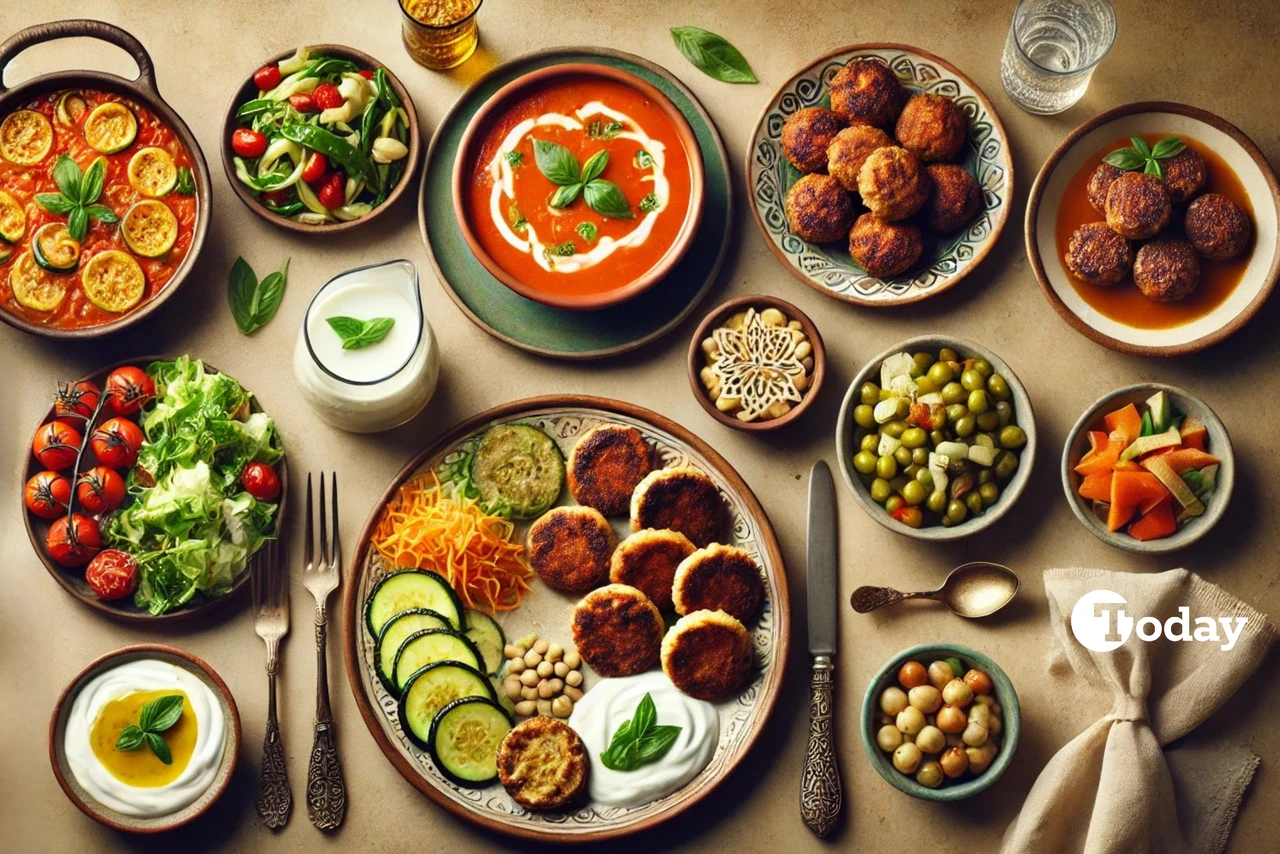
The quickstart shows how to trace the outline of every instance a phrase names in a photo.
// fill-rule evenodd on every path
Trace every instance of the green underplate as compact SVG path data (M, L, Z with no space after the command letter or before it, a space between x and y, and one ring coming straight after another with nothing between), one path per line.
M639 57L612 50L581 47L536 52L498 67L474 84L449 111L436 132L429 148L419 201L419 221L428 252L440 282L459 308L484 331L518 348L549 357L567 359L602 358L638 348L675 328L693 309L713 283L727 251L732 202L727 155L709 116L688 89L666 70ZM631 301L599 311L575 312L546 306L517 295L487 272L470 251L456 223L451 195L452 169L465 128L482 104L503 86L531 70L564 63L590 63L622 69L658 87L680 109L696 135L702 155L705 175L704 209L696 237L683 258L663 281Z

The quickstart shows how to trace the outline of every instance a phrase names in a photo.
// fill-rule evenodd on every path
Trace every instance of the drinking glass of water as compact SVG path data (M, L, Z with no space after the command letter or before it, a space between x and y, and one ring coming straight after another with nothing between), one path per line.
M1054 114L1064 111L1078 101L1087 89L1094 69L1113 46L1117 29L1115 13L1109 0L1019 0L1004 48L1001 65L1001 79L1007 94L1022 109L1035 114Z

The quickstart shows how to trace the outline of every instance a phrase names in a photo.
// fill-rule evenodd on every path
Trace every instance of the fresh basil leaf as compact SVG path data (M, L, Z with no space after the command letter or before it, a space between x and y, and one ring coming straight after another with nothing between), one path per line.
M148 745L163 764L168 765L172 765L172 757L169 747L161 735L153 732L146 732L144 737Z
M180 194L187 195L194 195L196 190L193 173L192 170L186 167L179 167L177 171L177 179L175 184L174 191Z
M640 702L632 719L632 733L637 740L643 738L656 723L657 716L656 707L650 694L646 693Z
M671 748L681 731L680 726L654 726L646 736L637 742L637 757L642 762L652 762L662 757Z
M282 301L289 263L288 258L283 268L266 276L258 285L258 291L257 304L255 312L255 321L258 327L265 325L274 315Z
M618 186L608 181L598 178L585 185L583 192L584 198L589 207L604 216L617 219L633 219L634 215L626 198Z
M1163 181L1164 174L1162 166L1158 160L1153 158L1146 161L1146 165L1144 170L1145 174L1155 177Z
M651 154L641 148L635 155L634 161L637 168L646 169L652 168L654 162Z
M747 61L736 48L721 36L698 27L677 27L670 30L677 49L696 67L712 78L729 83L758 83L757 79Z
M363 320L346 316L333 316L325 320L342 340L344 350L360 349L377 343L386 338L395 322L394 318L386 317Z
M335 316L326 318L326 322L344 341L359 336L364 327L364 322L356 318L345 316Z
M34 198L35 202L47 211L56 215L65 216L77 207L76 203L68 199L62 193L39 193Z
M115 746L115 750L132 750L140 747L144 739L144 731L137 725L130 724L125 726L122 730Z
M89 216L87 212L84 208L78 206L70 211L68 218L68 230L72 238L82 243L87 235L89 224Z
M642 212L652 212L659 209L660 203L655 193L650 193L643 197L638 206Z
M184 699L182 694L175 694L160 697L147 703L141 710L139 724L144 731L157 733L168 730L177 722L183 711Z
M583 187L582 183L575 183L568 185L559 187L552 196L548 204L554 208L564 208L576 200Z
M1160 159L1167 159L1175 156L1185 150L1186 144L1178 137L1172 136L1161 139L1152 149L1151 153L1153 158Z
M609 154L607 150L602 149L591 156L583 165L580 179L583 184L588 183L601 175L609 161Z
M93 204L84 209L88 215L102 222L110 224L118 222L119 218L110 208L105 205L99 204Z
M1123 148L1109 153L1102 158L1104 162L1117 168L1127 171L1135 170L1143 166L1147 159L1133 148Z
M105 176L105 160L101 158L96 158L82 178L80 188L80 204L87 206L97 201L102 192Z
M506 152L505 157L506 162L513 168L523 165L525 159L523 153L515 150Z
M228 300L237 326L243 334L249 334L258 328L255 324L257 279L252 269L242 257L237 257L230 272L228 287Z
M1142 138L1134 136L1130 138L1131 145L1137 152L1145 158L1150 157L1151 153L1150 146Z
M575 231L588 243L594 242L598 235L598 229L593 223L583 221L576 226Z
M79 204L81 200L81 188L83 175L79 166L73 159L66 155L59 155L55 162L53 169L53 176L56 184L64 196L73 203Z
M581 174L577 158L565 147L546 140L533 139L533 144L536 163L541 173L555 184L563 186L579 183Z
M633 717L621 725L615 733L608 748L600 757L603 764L612 770L630 771L661 758L671 747L681 730L679 726L657 725L656 707L650 694L646 694L639 704Z

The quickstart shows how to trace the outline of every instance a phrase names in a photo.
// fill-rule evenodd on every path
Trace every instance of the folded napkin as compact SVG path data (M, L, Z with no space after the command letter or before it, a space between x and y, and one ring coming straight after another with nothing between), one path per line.
M1195 574L1181 569L1155 574L1134 574L1074 568L1047 570L1045 580L1052 630L1057 641L1049 670L1058 674L1068 669L1113 696L1113 710L1062 748L1044 768L1003 840L1001 852L1085 852L1089 854L1219 852L1224 849L1242 797L1258 765L1259 758L1234 745L1181 745L1164 750L1209 718L1254 673L1277 634L1267 617ZM1123 611L1132 621L1128 638L1112 651L1094 651L1084 646L1072 631L1072 611L1082 596L1096 590L1113 591L1124 598ZM1143 641L1138 636L1140 627L1148 637L1155 628L1147 616L1164 621L1187 614L1187 634L1210 636L1206 618L1213 618L1219 640ZM1113 606L1105 606L1112 627L1119 623ZM1228 632L1238 632L1233 644Z

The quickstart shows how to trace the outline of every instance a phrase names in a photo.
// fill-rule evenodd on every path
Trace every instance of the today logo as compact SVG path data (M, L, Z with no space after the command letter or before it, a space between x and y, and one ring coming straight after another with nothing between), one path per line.
M1168 641L1191 641L1219 643L1221 651L1230 651L1236 644L1248 620L1244 617L1197 617L1192 621L1188 606L1179 606L1177 614L1163 621L1151 616L1136 618L1125 611L1126 598L1110 590L1094 590L1081 597L1073 608L1070 620L1071 629L1077 640L1088 649L1099 652L1112 651L1124 644L1133 633L1144 642L1154 641L1162 636Z

